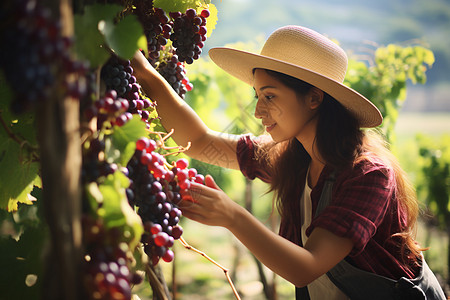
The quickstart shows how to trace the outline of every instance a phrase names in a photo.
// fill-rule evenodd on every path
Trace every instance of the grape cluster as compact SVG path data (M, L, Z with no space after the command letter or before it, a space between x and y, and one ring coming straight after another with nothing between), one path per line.
M106 125L112 126L110 125L122 126L132 119L132 114L128 112L129 106L129 102L125 99L117 97L117 92L114 90L108 90L105 94L103 98L97 100L89 107L84 111L87 120L90 121L92 118L97 117L97 128L102 129Z
M184 99L185 95L187 91L191 91L193 87L192 83L190 83L186 75L186 71L184 67L183 63L178 60L178 56L175 54L171 54L170 58L164 60L159 64L157 68L158 72L162 75L180 97Z
M117 226L106 230L101 219L95 219L85 215L82 220L83 235L84 243L87 246L84 266L83 281L89 299L119 299L126 300L131 299L131 286L140 283L143 279L139 274L132 272L129 266L131 262L131 253L127 243L122 241L123 233Z
M134 71L130 65L130 61L121 59L116 55L112 54L111 58L105 64L102 68L101 73L101 77L105 84L107 89L114 89L120 97L126 95L130 96L132 92L133 93L138 93L139 86L136 82L136 78L132 75ZM137 94L136 100L139 95Z
M43 101L51 95L59 78L65 78L65 74L77 73L84 74L88 68L87 64L73 60L70 55L71 40L62 36L60 23L52 19L50 10L42 6L35 0L19 0L15 1L2 1L0 10L9 12L2 19L0 30L0 39L3 45L0 49L0 66L15 96L11 109L16 113L24 112L34 107L39 101ZM75 84L71 86L65 84L67 94L77 98L84 93L82 85Z
M102 68L101 73L101 77L105 84L107 89L111 89L117 92L117 94L127 100L128 100L128 112L132 114L138 114L143 121L148 121L150 113L148 109L154 107L153 103L147 98L141 98L139 93L140 85L136 82L136 78L133 75L133 70L130 64L130 60L124 60L113 54L106 64Z
M197 173L195 169L187 169L188 163L186 159L179 159L170 171L166 166L167 162L163 156L156 152L157 144L153 139L141 138L136 143L136 151L127 166L128 171L128 175L131 181L130 187L127 190L127 195L130 205L138 207L138 212L143 222L145 231L141 239L144 246L144 250L151 259L155 266L161 258L168 263L175 257L171 248L175 240L180 238L183 232L182 227L178 225L181 215L181 211L177 208L177 204L181 201L181 194L190 188L190 182L194 181L203 183L204 179L203 175Z
M198 59L202 51L206 37L207 30L206 26L206 19L210 14L209 10L205 9L197 16L196 10L191 8L184 13L176 12L168 13L173 20L173 32L170 36L171 41L172 40L175 51L178 56L180 61L192 64L194 60Z
M166 45L170 36L172 30L172 26L168 17L163 9L150 7L145 2L141 1L136 1L135 5L136 7L135 13L137 14L138 18L143 26L145 36L146 36L148 44L148 50L149 56L151 60L156 60L159 58L161 49Z

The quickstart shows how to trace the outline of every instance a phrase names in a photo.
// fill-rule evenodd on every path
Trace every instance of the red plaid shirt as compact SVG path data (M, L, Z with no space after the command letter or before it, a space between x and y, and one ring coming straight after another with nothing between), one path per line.
M350 263L361 269L394 279L398 279L403 276L413 279L419 272L412 262L404 264L400 256L399 245L399 238L391 237L405 227L407 216L399 206L395 193L395 182L393 170L375 157L370 161L364 160L353 168L346 169L337 174L336 180L333 186L331 203L319 216L313 219L310 226L307 230L308 237L315 227L321 227L341 237L350 238L355 245L349 256ZM237 156L241 170L245 176L251 179L257 177L266 182L270 182L270 175L261 163L254 159L254 151L257 146L252 136L245 135L240 138L237 148ZM314 216L324 183L331 171L329 167L325 166L316 185L311 192L312 214ZM298 195L299 202L302 195Z

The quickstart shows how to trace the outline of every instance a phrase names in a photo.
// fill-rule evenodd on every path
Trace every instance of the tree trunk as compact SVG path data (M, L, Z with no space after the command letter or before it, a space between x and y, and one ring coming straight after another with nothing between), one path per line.
M81 210L80 185L81 155L81 149L79 131L79 100L66 96L62 88L62 77L61 82L51 96L39 105L36 114L41 163L41 173L43 188L43 200L44 216L50 231L50 248L47 256L43 284L43 299L81 299L79 269L81 258L81 224L80 220ZM70 0L45 1L52 10L54 14L60 16L63 36L73 36L73 19ZM77 79L73 77L65 79L72 82Z

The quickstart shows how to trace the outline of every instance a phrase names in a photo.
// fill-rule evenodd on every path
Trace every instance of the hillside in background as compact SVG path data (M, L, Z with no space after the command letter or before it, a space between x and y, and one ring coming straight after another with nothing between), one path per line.
M290 24L295 24L309 27L339 41L347 52L359 54L370 54L376 45L381 46L393 43L405 45L418 44L430 48L436 56L436 61L432 69L428 70L428 81L426 86L415 86L409 94L404 109L415 111L450 111L450 62L450 0L444 0L381 0L375 1L357 0L213 0L219 11L219 21L213 34L206 44L206 49L240 41L252 41L258 36L266 37L278 27Z

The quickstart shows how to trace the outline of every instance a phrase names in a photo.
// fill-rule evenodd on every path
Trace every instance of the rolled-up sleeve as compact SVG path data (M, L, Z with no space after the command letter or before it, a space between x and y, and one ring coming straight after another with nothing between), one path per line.
M258 148L257 138L250 134L246 134L241 136L238 142L236 150L237 158L241 172L243 173L243 175L252 180L258 178L265 182L270 182L270 175L266 164L255 158L255 153L257 146Z

